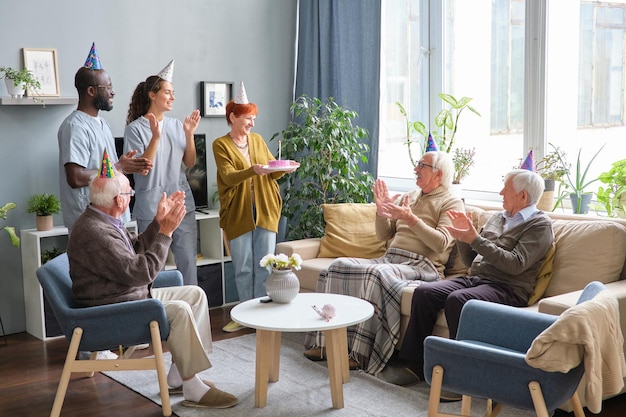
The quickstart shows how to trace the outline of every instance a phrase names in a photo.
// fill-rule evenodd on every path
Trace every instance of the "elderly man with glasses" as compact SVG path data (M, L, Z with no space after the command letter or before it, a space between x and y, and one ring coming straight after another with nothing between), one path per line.
M464 211L464 203L449 192L454 168L450 155L439 150L425 153L415 167L417 189L403 195L390 196L385 182L379 179L372 186L377 209L375 221L377 235L380 240L389 242L384 256L374 259L352 258L337 258L318 278L316 291L349 295L365 299L374 305L374 317L348 330L348 346L351 369L360 368L376 376L386 365L393 353L400 336L400 302L402 290L411 281L418 280L431 282L444 278L444 269L455 241L446 227L452 225L451 219L445 213L450 210ZM323 336L320 332L308 334L305 343L305 356L313 361L326 359Z

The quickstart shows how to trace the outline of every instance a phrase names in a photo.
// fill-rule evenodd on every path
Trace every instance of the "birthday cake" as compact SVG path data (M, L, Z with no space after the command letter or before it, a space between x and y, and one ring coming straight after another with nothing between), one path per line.
M268 165L269 165L270 168L287 168L291 166L291 161L289 160L270 160Z

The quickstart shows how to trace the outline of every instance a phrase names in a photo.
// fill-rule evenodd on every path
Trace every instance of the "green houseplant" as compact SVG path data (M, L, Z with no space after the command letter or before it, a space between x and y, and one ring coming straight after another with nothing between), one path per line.
M36 213L37 229L40 230L49 230L53 227L52 215L60 212L61 206L59 198L53 194L44 193L33 195L29 200L27 209L28 213Z
M287 234L288 239L298 239L310 237L322 237L325 225L323 219L322 204L371 201L373 178L371 174L362 170L360 164L367 163L369 147L365 141L368 135L366 130L353 124L358 115L355 111L339 106L332 97L325 100L304 95L295 100L290 107L293 117L286 129L273 135L271 140L277 139L281 141L281 158L298 160L300 167L293 173L280 179L284 200L282 215L288 219Z
M588 172L592 163L605 145L603 145L594 155L583 169L581 161L581 155L582 149L579 149L574 173L569 170L566 172L565 177L567 181L566 186L567 184L566 190L561 194L569 193L574 213L580 214L584 214L588 213L588 205L593 194L594 193L586 191L587 187L597 181L598 181L598 177L587 181ZM559 160L563 166L567 166L562 154L561 152L558 155ZM562 195L558 197L562 199Z
M4 226L3 228L8 234L12 245L18 248L20 244L20 240L15 231L15 228L11 226ZM0 207L0 219L6 220L8 212L16 207L16 203L10 202L12 203L6 203L4 206Z
M566 162L566 157L561 148L549 143L553 150L548 152L542 159L538 161L535 167L536 172L544 179L545 185L544 194L540 201L542 205L541 209L553 211L562 201L566 194L562 192L563 185L562 181L569 172L570 164ZM554 199L556 182L559 182L559 190L557 194L558 197L556 201ZM545 208L543 206L545 202Z
M21 98L27 90L31 96L33 95L33 100L38 101L42 101L34 96L41 87L40 83L29 70L25 69L17 70L13 68L4 66L0 66L0 78L4 78L6 83L7 89L10 95L15 98Z
M609 171L601 173L598 178L600 182L606 185L606 187L600 186L597 192L597 196L598 202L603 204L609 216L613 216L626 217L626 158L612 163L612 167Z
M412 145L416 142L421 145L421 154L426 150L428 134L432 134L433 138L437 143L440 150L451 154L455 167L455 173L453 177L453 184L459 184L468 174L470 169L474 163L475 149L468 149L454 146L456 142L456 134L458 130L458 124L461 115L465 110L469 110L475 114L481 116L479 112L469 104L473 99L468 97L456 98L452 95L444 93L439 93L439 96L447 106L441 109L433 121L437 129L429 132L424 123L419 121L410 121L407 112L400 102L395 102L405 120L406 130L406 143L410 159L413 166L417 163L413 156ZM422 137L416 140L412 139L412 132L418 133Z

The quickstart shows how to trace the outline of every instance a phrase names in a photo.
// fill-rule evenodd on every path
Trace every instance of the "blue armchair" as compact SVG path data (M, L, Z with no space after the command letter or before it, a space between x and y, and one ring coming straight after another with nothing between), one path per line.
M424 373L427 381L431 386L428 417L452 415L438 413L441 389L463 394L462 415L469 415L472 397L488 399L489 411L497 415L504 405L535 411L538 417L549 417L549 410L554 410L570 400L576 417L584 417L584 413L576 391L584 372L583 362L566 373L545 371L531 367L525 361L526 353L537 336L559 318L559 317L484 301L470 300L463 306L456 341L433 336L426 338L424 345ZM578 303L591 299L605 287L600 282L591 282L579 297ZM497 405L491 410L493 402Z
M64 335L70 343L61 377L50 416L59 417L72 372L86 372L88 376L93 376L94 371L138 370L155 369L157 373L164 416L171 416L171 408L163 359L162 340L166 340L169 334L169 326L162 303L155 299L149 299L92 307L77 306L72 297L72 283L69 273L69 262L66 254L62 254L39 268L36 273L46 298L50 304ZM150 342L154 352L153 358L132 358L128 355L123 355L121 346L133 346ZM177 271L167 271L160 273L155 281L154 286L175 286L182 285L182 275ZM120 345L120 356L116 359L96 359L98 351L110 349ZM78 351L92 351L90 360L77 360Z

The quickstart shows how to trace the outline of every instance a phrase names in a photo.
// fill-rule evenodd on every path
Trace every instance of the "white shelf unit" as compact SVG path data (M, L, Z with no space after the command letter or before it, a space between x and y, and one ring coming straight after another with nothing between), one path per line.
M66 249L68 229L64 227L56 227L49 231L38 231L34 229L26 229L21 231L21 244L23 279L26 319L26 331L41 340L46 340L59 335L50 334L50 329L46 329L46 317L43 292L36 276L36 271L41 265L41 254L55 246L62 250ZM223 233L219 225L219 214L217 210L210 210L204 213L196 213L196 219L198 223L198 241L199 258L197 262L198 268L207 265L219 265L221 284L221 297L216 306L236 302L237 296L229 257L225 255ZM136 222L132 221L125 226L132 230L136 230ZM172 264L168 264L165 269L172 269L176 267Z
M0 105L25 106L37 106L60 105L74 105L78 103L78 98L70 97L52 97L42 96L40 97L35 97L38 101L33 100L33 97L11 98L13 97L0 97Z
M62 250L66 249L68 229L65 227L56 227L49 231L38 231L35 229L30 229L20 230L21 245L23 280L24 297L25 301L26 331L41 340L46 340L61 334L53 334L49 335L51 329L46 330L46 313L44 307L44 300L43 291L37 279L36 271L41 265L41 257L44 252L55 246ZM49 312L49 317L53 313Z

